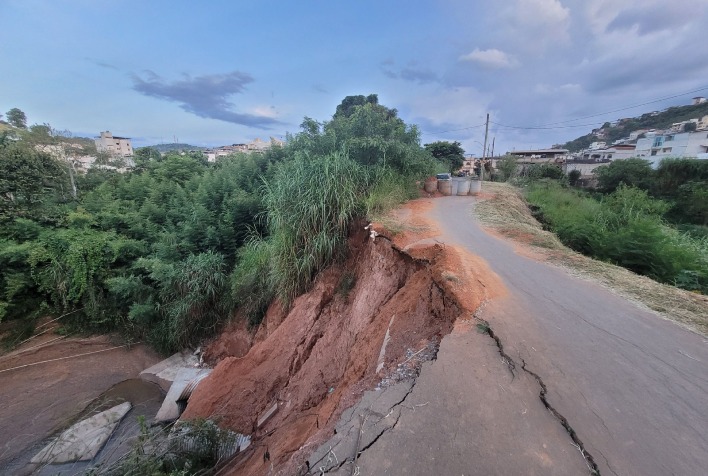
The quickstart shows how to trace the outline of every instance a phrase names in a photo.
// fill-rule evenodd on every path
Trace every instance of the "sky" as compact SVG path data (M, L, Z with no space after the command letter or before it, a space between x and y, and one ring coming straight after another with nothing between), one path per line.
M176 141L201 146L218 146L297 133L304 117L327 122L345 95L378 94L380 104L397 109L402 120L420 127L422 144L439 140L460 141L467 153L482 155L486 113L490 114L489 141L494 140L495 155L512 149L543 148L575 138L608 121L691 102L693 96L708 96L708 49L704 27L708 22L708 0L375 0L305 0L301 1L235 0L188 1L184 0L0 0L0 114L16 106L26 113L29 124L45 123L78 136L93 137L105 130L133 139L134 147Z

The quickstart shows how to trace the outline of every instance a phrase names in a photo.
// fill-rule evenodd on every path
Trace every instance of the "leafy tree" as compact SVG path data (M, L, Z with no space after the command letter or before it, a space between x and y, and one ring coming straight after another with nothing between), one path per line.
M683 131L686 132L692 132L696 131L697 127L697 126L695 122L689 122L685 124L684 123Z
M429 144L425 144L425 149L430 152L433 157L442 162L448 165L450 172L460 169L464 163L464 151L459 142L437 141Z
M507 181L514 177L517 173L518 165L518 161L517 157L511 154L509 154L504 156L501 160L497 162L497 169L501 172L503 181Z
M134 150L134 154L133 158L136 163L136 166L141 167L147 163L151 161L160 162L162 159L162 155L156 148L152 147L142 147Z
M27 120L26 116L24 112L17 108L11 108L6 114L7 122L14 127L21 129L25 129L27 126L26 124Z
M578 183L581 177L581 171L576 169L571 171L568 174L568 180L570 185L575 187Z
M637 158L613 161L609 165L600 167L595 170L598 180L599 188L602 192L609 193L614 192L623 182L625 185L637 187L644 190L650 190L654 181L654 172L649 161Z
M344 117L350 117L354 112L358 106L362 106L367 104L378 105L378 96L375 94L371 94L367 96L360 95L354 96L347 96L337 107L333 118Z
M21 143L13 143L0 149L0 222L21 217L49 218L47 211L51 204L55 204L60 200L66 179L66 175L64 167L48 153L40 152Z

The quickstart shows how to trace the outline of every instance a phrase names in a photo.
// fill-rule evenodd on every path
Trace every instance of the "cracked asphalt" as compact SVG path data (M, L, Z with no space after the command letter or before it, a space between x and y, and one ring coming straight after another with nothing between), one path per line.
M411 388L382 390L344 415L334 439L321 449L318 462L337 460L324 470L311 466L318 474L409 475L572 475L576 474L655 475L706 475L708 460L708 340L654 314L592 282L573 277L560 268L519 255L510 243L483 232L473 215L474 197L447 197L435 199L427 217L439 225L439 241L464 247L486 260L507 288L508 293L487 303L478 313L493 332L481 332L474 325L460 326L442 340L436 362L427 362ZM400 401L400 391L406 394L400 404L371 413L372 401ZM359 445L341 443L353 432L360 432ZM365 425L370 418L377 423Z

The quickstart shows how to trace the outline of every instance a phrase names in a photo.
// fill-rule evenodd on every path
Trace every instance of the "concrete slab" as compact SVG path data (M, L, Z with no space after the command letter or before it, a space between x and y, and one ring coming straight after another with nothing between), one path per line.
M144 370L140 373L140 377L148 381L156 383L162 387L164 391L168 391L171 385L180 369L185 368L195 368L199 363L199 357L189 350L183 350L152 366Z
M170 422L178 419L180 415L179 408L176 401L186 397L183 393L189 386L189 394L193 391L201 380L211 373L212 369L188 368L180 368L176 373L171 386L160 409L155 417L155 421L160 422Z
M31 463L38 464L76 462L93 459L111 435L120 421L132 407L131 402L125 402L121 404L97 414L78 423L69 428L31 459Z
M314 452L308 459L309 466L319 473L336 474L332 472L345 460L353 460L357 451L367 447L382 434L394 426L400 417L401 411L400 405L410 393L413 386L413 380L402 382L387 388L366 392L359 403L345 411L336 425L336 433L333 437Z

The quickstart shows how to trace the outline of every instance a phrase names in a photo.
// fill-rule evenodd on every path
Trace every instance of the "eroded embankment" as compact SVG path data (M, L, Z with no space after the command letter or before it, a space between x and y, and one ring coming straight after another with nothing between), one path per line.
M433 358L440 339L451 331L456 319L463 313L469 318L471 309L484 298L483 283L470 287L469 279L445 269L456 251L441 244L424 244L405 251L382 235L372 241L362 230L350 238L350 257L344 265L332 267L318 277L311 291L295 300L287 315L273 305L255 337L255 344L243 355L249 344L242 329L226 333L210 347L211 355L224 358L191 397L183 418L209 418L228 428L253 436L253 445L229 463L224 474L265 474L269 472L293 474L302 469L308 455L332 434L335 423L343 411L357 402L364 390L410 376L423 359ZM479 295L465 302L456 296L455 287L464 287L467 295ZM277 405L277 411L260 427L257 420ZM354 284L348 291L341 286L344 280ZM382 346L388 334L385 351L381 359ZM225 356L231 351L242 356Z

